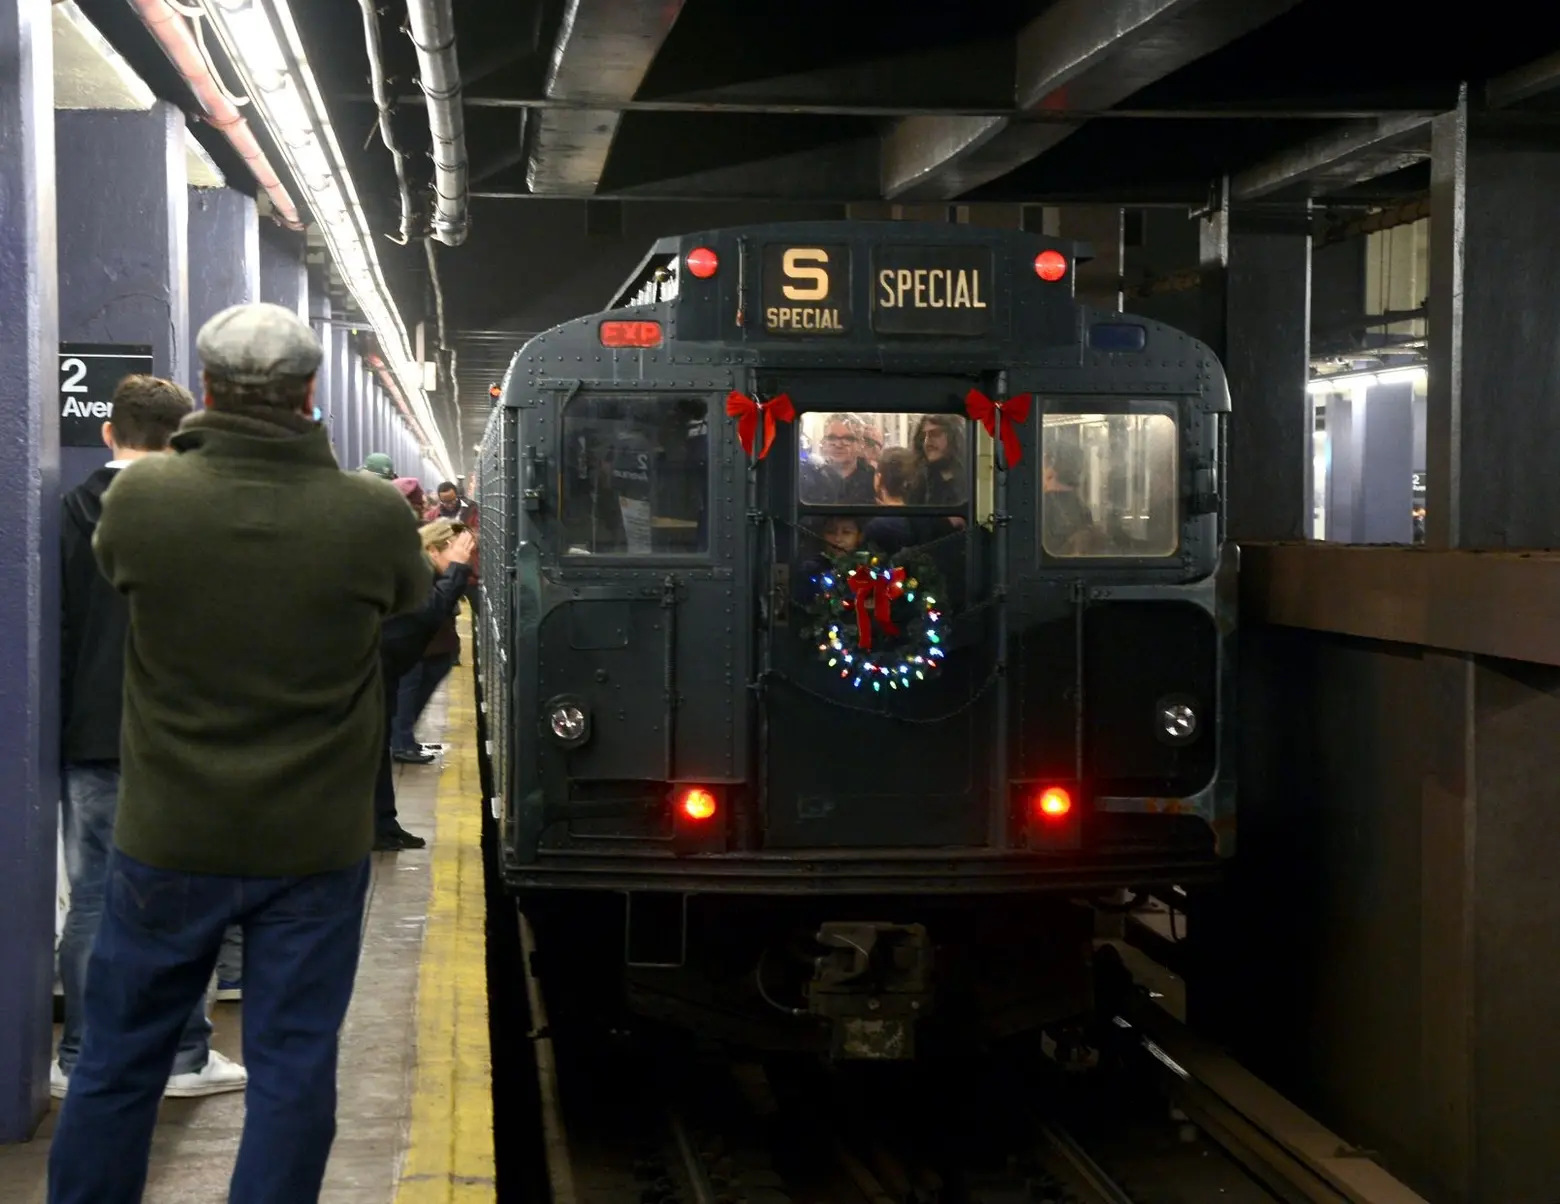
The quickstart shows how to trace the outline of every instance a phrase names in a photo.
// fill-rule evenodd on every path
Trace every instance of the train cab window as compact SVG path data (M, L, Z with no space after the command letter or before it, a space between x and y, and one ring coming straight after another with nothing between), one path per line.
M1055 559L1167 557L1175 553L1179 545L1177 435L1175 419L1165 414L1052 413L1043 416L1041 527L1044 552Z
M571 399L563 415L560 508L568 555L683 555L704 553L709 547L708 405L704 399L581 396Z
M801 454L798 495L803 506L930 506L959 510L966 505L968 490L968 420L961 415L889 413L809 412L800 416ZM910 471L891 474L894 493L884 494L885 475L879 471L886 454L890 462L904 460ZM898 450L906 456L887 455Z

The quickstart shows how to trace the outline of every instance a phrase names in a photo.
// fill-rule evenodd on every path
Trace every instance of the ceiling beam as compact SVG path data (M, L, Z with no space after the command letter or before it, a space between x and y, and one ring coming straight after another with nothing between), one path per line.
M1251 201L1302 188L1309 195L1330 194L1429 159L1431 119L1421 116L1379 119L1355 124L1309 140L1232 176L1229 194L1234 201Z
M1486 101L1489 108L1496 109L1510 107L1556 89L1560 87L1560 50L1492 79L1485 85Z
M684 0L570 0L551 58L544 92L549 98L584 102L593 108L545 110L536 122L527 174L528 185L533 191L555 195L589 195L597 189L622 113L612 106L632 99L681 10Z
M1224 46L1292 7L1299 0L1122 0L1108 5L1094 0L1059 0L1017 34L1014 100L1018 109L1036 113L1065 108L1110 109L1150 84ZM901 119L882 139L881 188L891 199L952 199L1004 175L1061 142L1077 129L1080 123L1018 122L1005 117L936 116Z

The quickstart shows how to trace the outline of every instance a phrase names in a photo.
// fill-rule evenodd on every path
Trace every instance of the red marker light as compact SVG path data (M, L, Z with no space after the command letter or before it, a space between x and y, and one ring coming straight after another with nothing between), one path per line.
M502 390L500 384L490 384L489 393L490 398L496 400L500 398Z
M1067 263L1065 256L1053 249L1047 249L1037 254L1034 264L1037 275L1046 282L1055 282L1060 280L1066 275Z
M707 820L715 815L717 808L716 800L711 792L702 788L692 788L683 793L679 802L679 808L688 819L699 821Z
M663 340L661 324L654 321L604 321L600 327L600 340L603 346L617 348L643 348L660 346Z
M1041 793L1035 803L1035 809L1043 818L1057 819L1065 816L1071 811L1072 801L1069 793L1061 787L1049 787Z
M700 247L691 251L686 258L686 262L689 272L694 276L700 279L706 279L711 277L716 273L718 266L718 257L714 251L706 247Z

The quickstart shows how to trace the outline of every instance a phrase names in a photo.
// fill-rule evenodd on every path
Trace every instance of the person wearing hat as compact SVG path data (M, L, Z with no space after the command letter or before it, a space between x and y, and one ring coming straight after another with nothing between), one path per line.
M368 455L359 471L387 481L393 481L397 478L391 459L386 453L376 452Z
M182 1029L208 984L228 925L241 925L245 949L243 1047L249 1076L243 1135L230 1193L234 1199L314 1200L334 1137L338 1035L352 994L373 842L372 792L385 737L378 643L384 619L422 606L434 579L405 500L383 482L341 471L314 411L315 377L323 352L310 327L285 307L252 303L223 310L198 333L206 406L184 420L165 454L125 466L106 492L93 547L100 570L128 602L120 795L102 917L87 974L82 1041L49 1154L49 1199L56 1204L140 1199L147 1174L150 1139Z
M431 591L418 611L387 620L382 629L380 651L382 673L385 685L385 741L375 788L376 850L388 851L421 848L427 841L404 830L399 823L394 790L393 761L400 760L426 765L435 759L433 754L416 745L417 757L398 756L396 727L401 706L416 707L410 712L412 725L448 670L452 657L441 642L446 632L456 638L455 615L470 578L470 563L475 551L475 537L460 524L441 518L422 527L418 536L437 576ZM413 737L409 730L404 737L409 743Z

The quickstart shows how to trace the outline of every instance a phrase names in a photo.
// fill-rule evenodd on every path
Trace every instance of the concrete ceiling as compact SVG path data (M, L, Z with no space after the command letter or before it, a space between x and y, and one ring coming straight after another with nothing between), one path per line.
M153 92L70 0L53 5L54 81L56 110L90 110L149 111L156 99ZM185 134L188 181L192 187L222 187L225 183L224 176L187 128ZM57 150L66 155L67 147Z

